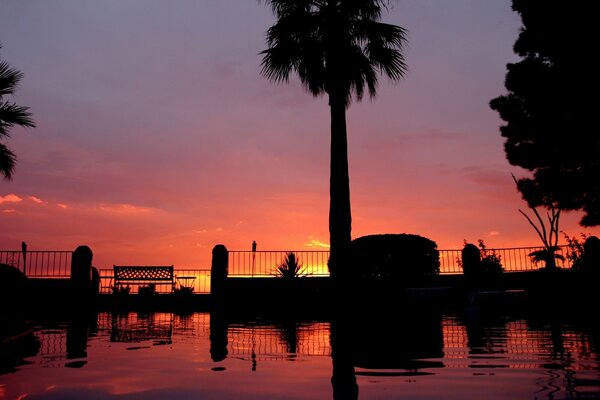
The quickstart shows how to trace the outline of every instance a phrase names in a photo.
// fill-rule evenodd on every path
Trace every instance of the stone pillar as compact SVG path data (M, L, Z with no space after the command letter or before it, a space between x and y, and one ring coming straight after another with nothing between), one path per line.
M600 239L595 236L589 236L585 241L583 246L582 265L584 271L588 273L596 275L600 275Z
M479 248L473 244L469 243L464 246L461 252L461 257L464 280L465 284L468 289L472 289L479 286L482 274L481 267L481 253Z
M72 253L71 272L71 284L75 301L82 300L87 300L90 291L92 278L92 262L93 254L91 250L88 246L80 246Z
M224 245L218 244L213 248L212 252L211 275L211 299L218 301L222 298L226 280L228 275L228 251Z
M467 243L462 250L461 255L463 274L467 276L477 274L479 271L481 259L481 253L479 248L473 244Z

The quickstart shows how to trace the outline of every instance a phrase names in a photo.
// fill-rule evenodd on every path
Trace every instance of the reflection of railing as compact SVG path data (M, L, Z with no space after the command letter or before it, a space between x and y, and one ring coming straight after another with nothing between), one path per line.
M484 368L492 366L499 367L525 369L537 369L547 361L551 361L555 357L560 356L567 360L572 360L571 355L589 354L590 337L584 333L571 330L559 325L537 329L530 328L526 320L518 320L486 326L482 325L471 326L454 318L444 318L442 324L444 343L444 363L447 367L458 368ZM587 370L589 367L576 363L569 365L570 370ZM494 357L482 357L482 354L493 354ZM480 320L471 323L480 324Z
M228 331L228 346L230 356L245 359L267 360L288 358L288 353L292 353L305 356L330 356L330 337L329 323L311 323L302 325L282 326L240 326L230 325Z
M289 253L294 253L301 266L302 275L313 276L329 276L328 267L329 251L290 251L229 251L229 276L246 276L250 277L255 276L261 277L268 276L274 276L276 271L277 265L281 264Z
M0 264L6 264L14 267L25 273L27 276L37 278L66 278L70 277L72 251L28 251L24 253L21 251L0 251Z
M210 269L179 269L175 268L174 271L175 277L176 289L185 286L193 288L193 293L200 294L210 293ZM107 294L112 293L112 287L114 284L114 280L113 269L99 269L100 279L100 293ZM158 293L171 293L171 284L166 284L156 283L155 288ZM138 288L143 284L133 283L129 285L125 284L123 286L130 286L130 293L136 294Z

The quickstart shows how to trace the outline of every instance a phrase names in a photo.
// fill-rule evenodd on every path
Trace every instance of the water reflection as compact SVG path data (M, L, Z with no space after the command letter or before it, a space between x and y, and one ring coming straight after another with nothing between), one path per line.
M444 366L442 361L443 351L442 316L433 310L405 310L401 313L393 315L368 314L350 328L355 332L354 349L356 366L368 370L402 370L408 374L419 374L421 369L428 368L440 368ZM388 375L393 371L383 371L380 373ZM375 372L369 372L370 376Z
M444 314L432 311L397 311L393 314L365 313L327 320L229 318L225 315L200 313L151 313L101 314L37 324L34 331L0 350L11 349L10 356L5 351L0 358L0 398L15 398L26 395L30 398L159 398L280 399L282 395L291 398L350 400L374 398L432 398L455 399L482 397L487 399L520 398L542 399L600 397L600 380L598 352L598 332L593 323L579 320L471 312Z
M65 363L65 367L72 368L80 368L86 365L88 338L96 334L97 328L97 314L93 313L89 314L86 314L71 316L67 322L66 337L66 360L72 360Z
M139 312L135 313L113 314L111 321L111 333L110 338L111 342L136 343L147 341L152 341L154 345L167 345L172 343L173 326L174 320L173 314L169 313L159 313Z

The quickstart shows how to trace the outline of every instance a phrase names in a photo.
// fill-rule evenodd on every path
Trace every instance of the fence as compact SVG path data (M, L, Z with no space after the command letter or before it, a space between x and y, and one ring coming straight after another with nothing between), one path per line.
M301 250L299 251L229 251L229 271L228 276L251 277L267 277L276 275L277 266L282 263L289 253L294 253L297 261L300 266L301 275L312 276L328 276L329 274L327 265L329 257L329 251L307 251Z
M289 253L294 253L301 267L302 275L311 276L329 276L328 267L329 251L229 251L229 276L240 277L272 277L276 275L277 266L282 263ZM0 264L6 264L16 268L33 278L69 278L70 274L72 251L28 251L24 254L20 251L0 251ZM543 250L543 247L521 247L511 248L487 249L488 254L495 254L499 257L506 272L531 271L544 267L543 263L535 263L529 254L535 251ZM193 287L195 293L210 293L210 269L176 269L176 284ZM459 262L461 255L461 250L439 250L440 274L462 274L462 269ZM100 272L102 293L109 293L113 277L113 269L102 269ZM565 258L565 260L556 259L557 266L561 268L571 268L570 262L567 258L568 246L559 246L557 253ZM159 291L167 291L168 285L157 285Z
M229 251L229 276L258 277L264 277L275 276L277 266L282 263L288 253L294 253L297 259L302 265L303 275L312 276L329 276L327 265L330 251ZM499 256L504 270L510 272L532 271L544 267L544 263L535 263L530 254L535 251L543 250L543 247L522 247L514 248L486 249L487 253ZM461 250L439 250L440 266L440 274L462 274L462 268L460 264ZM570 262L567 258L568 246L559 246L557 253L565 260L556 259L557 268L571 268Z
M24 253L20 251L0 251L0 264L4 264L15 267L29 277L38 278L66 278L70 277L72 251L28 251Z

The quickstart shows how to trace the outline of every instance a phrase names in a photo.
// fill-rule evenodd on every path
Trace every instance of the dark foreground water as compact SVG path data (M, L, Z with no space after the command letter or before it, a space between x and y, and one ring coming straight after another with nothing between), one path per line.
M600 398L599 342L593 321L554 317L508 316L499 313L471 312L456 313L395 313L385 318L360 314L345 321L251 320L227 320L205 313L182 315L167 313L98 314L85 319L35 322L31 333L4 345L0 362L0 399L348 399L353 398L368 399L547 399Z

